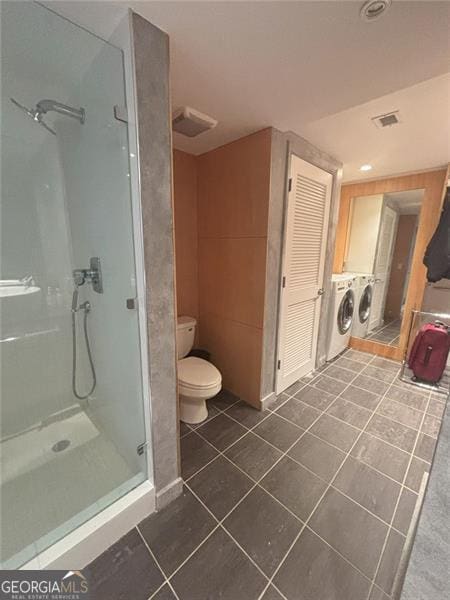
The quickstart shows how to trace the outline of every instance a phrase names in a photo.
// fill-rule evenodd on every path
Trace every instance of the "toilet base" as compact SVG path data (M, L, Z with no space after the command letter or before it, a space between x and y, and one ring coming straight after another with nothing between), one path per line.
M179 408L180 406L180 420L185 423L190 424L197 424L202 422L208 418L208 410L206 406L206 400L199 398L189 398L180 394Z

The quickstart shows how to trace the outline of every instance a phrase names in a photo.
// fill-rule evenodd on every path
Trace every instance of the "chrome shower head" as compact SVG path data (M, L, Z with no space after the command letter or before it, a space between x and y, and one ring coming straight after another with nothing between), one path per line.
M29 109L15 100L14 98L10 98L11 102L26 113L26 114L36 122L43 126L47 130L54 135L57 133L51 128L42 120L43 116L44 115L35 109Z
M85 111L82 107L78 109L74 108L51 99L43 99L38 102L36 106L36 112L40 115L46 114L48 112L53 111L63 115L71 117L77 119L82 125L85 121Z
M45 114L52 111L60 114L64 116L68 116L77 120L82 124L85 122L85 110L82 108L77 109L66 105L54 100L48 99L44 99L39 101L34 109L29 109L18 102L13 98L10 98L11 102L25 112L28 116L41 125L54 135L57 133L45 123L43 119Z

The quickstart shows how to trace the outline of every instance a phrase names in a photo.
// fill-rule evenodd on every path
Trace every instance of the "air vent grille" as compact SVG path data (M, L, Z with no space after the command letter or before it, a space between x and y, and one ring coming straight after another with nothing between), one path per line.
M218 121L190 107L182 107L174 112L172 119L172 124L173 130L189 137L194 137L205 131L216 127Z
M397 124L401 122L400 118L399 111L394 111L389 113L376 116L376 117L371 118L376 127L380 128L389 127Z

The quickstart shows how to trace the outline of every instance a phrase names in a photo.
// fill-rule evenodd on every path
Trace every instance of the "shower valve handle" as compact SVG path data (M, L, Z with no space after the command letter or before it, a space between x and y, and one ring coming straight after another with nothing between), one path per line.
M73 269L73 274L74 282L77 287L83 286L86 281L91 283L94 290L98 293L103 293L103 288L101 266L99 257L92 257L90 260L90 268L86 269Z

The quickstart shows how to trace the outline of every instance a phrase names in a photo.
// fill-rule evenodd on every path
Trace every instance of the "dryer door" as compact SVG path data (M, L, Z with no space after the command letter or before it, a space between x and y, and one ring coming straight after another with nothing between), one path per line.
M367 321L370 315L371 304L372 300L372 286L369 284L365 286L365 287L361 295L358 310L359 323L363 324Z
M341 301L338 312L337 317L337 324L338 330L341 335L348 333L352 325L354 310L354 294L352 290L348 289Z

